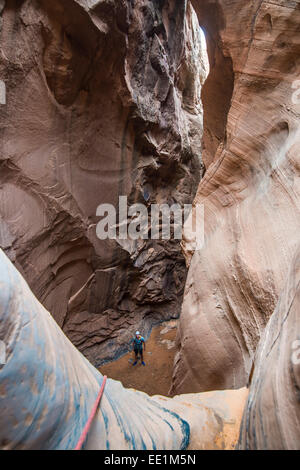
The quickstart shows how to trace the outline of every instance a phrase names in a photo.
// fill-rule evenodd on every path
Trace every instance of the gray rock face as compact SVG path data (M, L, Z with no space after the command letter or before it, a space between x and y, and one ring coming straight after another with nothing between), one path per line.
M136 328L143 328L146 335L153 323L179 316L186 273L185 263L178 242L143 242L130 253L114 241L100 241L96 236L96 210L100 203L111 203L117 207L120 194L128 196L129 203L192 203L202 170L201 151L202 113L200 93L205 76L205 66L200 45L200 32L194 11L185 2L140 0L136 1L103 1L47 0L19 2L11 0L7 2L2 14L0 77L5 81L7 89L7 106L0 106L0 217L1 223L0 244L25 277L36 295L79 349L96 364L114 356Z

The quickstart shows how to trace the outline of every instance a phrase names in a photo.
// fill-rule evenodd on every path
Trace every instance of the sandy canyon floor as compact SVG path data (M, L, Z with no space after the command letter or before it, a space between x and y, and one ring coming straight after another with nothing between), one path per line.
M169 391L171 384L175 351L175 341L177 330L177 321L170 321L161 324L153 328L152 332L146 344L146 351L144 355L144 359L146 366L142 366L140 360L136 366L133 366L134 353L130 352L113 362L101 366L100 372L110 378L121 381L124 387L136 389L145 392L150 395L159 395L170 396Z

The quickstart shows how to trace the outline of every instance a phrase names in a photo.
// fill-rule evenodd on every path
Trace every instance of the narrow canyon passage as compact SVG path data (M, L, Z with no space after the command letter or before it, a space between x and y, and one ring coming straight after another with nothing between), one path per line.
M145 354L146 367L143 367L139 360L137 366L133 366L134 354L127 338L127 342L121 345L121 357L115 358L112 362L106 363L99 368L100 372L116 380L120 380L125 387L140 390L150 395L175 396L170 393L176 349L177 326L181 308L180 299L178 297L179 307L178 314L167 316L178 318L158 324L154 324L153 329L149 330L147 323L136 323L136 328L132 327L130 340L134 337L136 329L140 329L146 340L147 348ZM186 82L182 96L184 108L191 119L195 119L195 98L199 111L203 117L202 88L206 86L206 78L209 74L209 65L205 35L199 24L196 16L192 10L188 10L188 27L195 38L191 43L193 47L193 56L190 56L190 75L185 78ZM199 121L193 137L202 154L203 125ZM163 287L166 298L170 292L171 286L169 282ZM186 277L182 277L180 292L184 291ZM192 83L197 84L197 98L195 94L195 87ZM149 313L148 318L150 322L153 313ZM172 303L165 307L172 309ZM153 250L151 243L149 250ZM130 351L123 355L130 347ZM189 30L184 32L189 35Z
M0 449L74 449L84 435L84 449L113 450L300 449L300 152L300 0L93 0L0 0ZM144 364L135 364L131 343L137 329L145 339ZM102 385L101 403L97 402Z
M100 206L111 204L119 214L122 198L126 197L128 209L135 204L143 204L149 213L154 204L181 205L192 204L200 180L204 172L202 157L203 107L201 101L201 90L208 72L205 42L197 17L190 3L164 2L144 0L140 2L97 2L91 6L78 1L65 0L17 2L9 0L2 12L1 42L4 60L0 65L2 76L7 78L7 106L2 111L0 211L1 220L0 245L25 277L36 296L49 311L74 345L97 367L123 354L134 332L139 328L147 338L153 325L179 317L187 271L179 240L141 239L133 243L122 239L98 239L97 228L102 216L97 215Z

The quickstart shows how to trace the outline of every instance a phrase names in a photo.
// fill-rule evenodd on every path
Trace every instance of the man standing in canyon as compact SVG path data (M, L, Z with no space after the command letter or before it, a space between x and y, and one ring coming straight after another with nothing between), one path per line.
M145 366L145 363L143 357L143 348L145 352L145 341L143 337L141 335L139 331L137 331L135 336L132 341L133 343L133 348L135 355L135 361L133 364L134 367L137 364L139 356L140 355L142 365Z

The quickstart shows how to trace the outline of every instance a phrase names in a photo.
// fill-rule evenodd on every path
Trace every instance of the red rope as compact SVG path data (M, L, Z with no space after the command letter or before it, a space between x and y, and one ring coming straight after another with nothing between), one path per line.
M84 428L77 444L75 448L75 450L81 450L82 447L86 439L92 423L96 413L102 397L104 390L107 378L107 376L104 376L101 388L97 398L90 415L88 420Z

